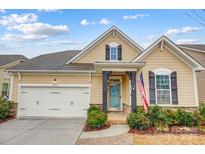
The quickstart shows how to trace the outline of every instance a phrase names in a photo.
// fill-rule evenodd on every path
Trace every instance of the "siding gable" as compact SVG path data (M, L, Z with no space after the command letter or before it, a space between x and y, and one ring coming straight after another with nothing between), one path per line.
M135 48L127 41L123 39L119 35L116 31L114 36L112 32L110 32L104 39L94 46L92 48L88 49L87 53L81 57L75 62L78 63L93 63L96 61L100 61L105 62L105 55L106 53L105 48L106 44L115 43L122 45L122 62L129 62L133 60L133 58L137 56L140 52L140 51Z

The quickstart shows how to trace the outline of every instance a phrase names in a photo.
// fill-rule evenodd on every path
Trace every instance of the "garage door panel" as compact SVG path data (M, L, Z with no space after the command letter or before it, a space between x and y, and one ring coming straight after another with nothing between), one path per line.
M64 116L62 117L77 116L86 116L86 110L89 106L89 98L90 96L88 87L22 87L20 93L19 107L20 109L18 115L21 116L47 116L58 117Z

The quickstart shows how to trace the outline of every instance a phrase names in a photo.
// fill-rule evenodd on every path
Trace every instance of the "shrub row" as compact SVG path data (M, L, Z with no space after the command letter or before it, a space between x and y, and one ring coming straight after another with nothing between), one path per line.
M87 119L86 123L89 127L94 128L99 128L105 126L107 122L108 118L107 113L102 112L101 109L95 106L91 106L91 108L90 106L87 112Z
M0 100L0 119L5 119L9 117L10 116L10 112L12 107L12 102L8 100L5 98L1 97Z
M167 128L170 126L175 126L173 125L182 126L192 127L195 126L204 126L205 122L205 106L201 106L199 111L190 112L183 110L185 109L180 108L176 110L166 109L162 109L161 107L157 106L150 106L147 113L144 112L142 107L138 107L135 113L130 113L127 118L127 122L130 128L138 129L140 130L144 130L154 127L162 129Z

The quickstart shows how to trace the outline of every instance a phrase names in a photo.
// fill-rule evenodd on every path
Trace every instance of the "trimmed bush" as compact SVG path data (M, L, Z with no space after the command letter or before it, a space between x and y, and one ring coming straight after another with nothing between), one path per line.
M90 107L88 110L88 117L86 122L88 126L90 126L92 128L99 128L104 126L107 122L108 116L107 118L107 113L102 112L99 108L95 107Z
M202 115L205 119L205 104L200 104L199 111L201 116Z
M198 121L197 122L197 117L194 116L193 112L187 112L183 109L179 108L176 113L176 120L178 125L181 125L191 127L197 125Z
M0 98L0 119L5 119L9 117L12 106L12 102L8 100L5 98Z
M150 126L150 121L145 115L138 113L130 113L127 118L127 122L130 128L142 130L146 130L150 128L151 124Z
M90 106L87 111L87 115L88 114L92 111L99 111L100 113L100 108L96 106Z

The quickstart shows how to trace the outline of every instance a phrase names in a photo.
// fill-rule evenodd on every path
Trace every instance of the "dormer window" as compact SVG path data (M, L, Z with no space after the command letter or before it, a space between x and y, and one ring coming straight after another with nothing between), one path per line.
M120 45L116 43L111 43L108 45L106 45L106 60L115 61L122 60L122 45Z
M110 60L118 60L118 56L117 47L110 47Z

